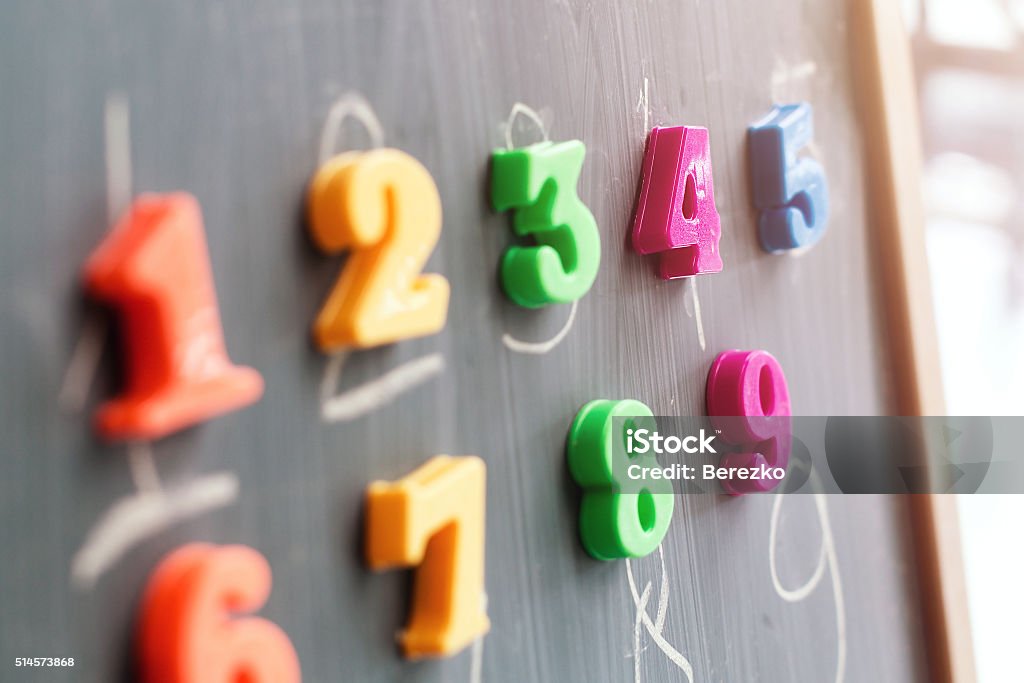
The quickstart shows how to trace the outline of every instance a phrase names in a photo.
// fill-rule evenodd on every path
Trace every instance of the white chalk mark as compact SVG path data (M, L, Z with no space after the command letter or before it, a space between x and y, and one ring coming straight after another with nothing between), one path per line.
M646 601L641 605L641 596L638 592L633 574L630 560L626 559L627 578L632 598L637 608L637 614L651 638L667 658L683 671L689 682L693 683L693 669L689 661L665 639L662 632L667 609L669 593L669 585L665 568L663 548L660 544L658 548L661 573L661 580L658 599L658 609L656 620L652 622L646 610ZM647 583L648 590L651 584Z
M340 381L340 373L351 352L348 350L342 350L329 358L325 367L324 374L321 381L320 392L321 405L331 400L334 396Z
M811 251L814 245L806 245L804 246L786 250L785 256L794 259L801 257ZM794 273L794 282L800 271L795 269L792 272Z
M661 634L667 613L669 593L669 586L667 574L665 567L663 547L659 544L658 550L661 569L661 583L659 589L659 594L658 609L655 620L655 629Z
M113 225L121 214L130 206L132 190L132 171L129 104L126 96L122 93L110 93L105 100L104 119L106 180L107 188L107 216L109 225Z
M85 541L72 560L71 581L76 588L86 590L92 588L100 576L134 545L182 520L229 504L238 498L239 484L235 474L223 472L208 475L180 488L163 492L140 492L116 502L103 516L88 534Z
M643 89L641 95L641 101L643 104L643 112L644 116L643 121L643 134L646 136L650 129L649 125L650 113L649 84L649 79L645 75L643 85ZM639 110L639 103L638 105L638 112Z
M107 202L106 217L108 226L113 226L121 215L130 206L132 191L132 172L129 104L125 93L114 92L107 95L104 107L104 131ZM106 324L90 316L85 322L73 349L71 358L58 394L58 407L65 412L77 414L83 410L106 340Z
M512 351L520 353L540 355L548 353L552 350L567 336L573 325L577 311L578 301L574 301L571 305L570 313L566 322L558 333L550 339L542 342L528 342L517 339L508 333L503 334L502 341L505 346Z
M646 613L646 608L650 595L651 587L651 583L647 582L641 597L636 605L637 609L634 624L634 637L633 648L634 670L634 683L641 683L641 668L640 661L641 647L640 643L641 637L642 615Z
M349 421L362 416L392 401L401 395L442 372L444 368L444 358L440 353L434 353L406 363L390 371L378 378L346 392L323 401L321 408L322 419L327 422ZM341 375L341 369L348 354L342 354L329 361L321 388L321 396L333 394Z
M695 320L697 334L699 343L702 350L706 350L706 342L699 296L697 290L695 278L687 278L692 300L692 316ZM688 314L691 310L687 308Z
M160 492L162 488L151 445L149 442L131 442L128 447L128 453L129 463L132 479L137 489L141 492L147 493Z
M659 544L658 548L661 573L661 580L659 588L659 595L658 610L655 621L655 628L660 632L664 623L667 611L669 592L669 587L667 574L665 566L663 546ZM637 594L635 582L633 577L631 565L629 559L627 559L627 577L633 599L637 602Z
M472 646L471 655L470 683L480 683L482 679L482 666L483 644L483 637L481 636L474 640Z
M814 499L822 535L821 545L816 568L810 578L802 585L794 589L786 589L779 580L776 563L776 545L781 505L785 494L776 494L771 515L769 539L769 560L772 583L777 594L783 599L791 603L803 600L820 584L827 564L832 585L836 617L837 643L837 659L834 683L842 683L845 677L845 669L847 657L847 642L845 604L834 538L827 506L827 499L824 494L814 493ZM817 481L816 474L812 471L812 478Z
M837 555L827 505L827 500L823 494L815 494L815 501L823 531L823 542L826 546L833 589L833 596L836 614L837 642L837 659L835 679L836 683L843 683L847 656L847 642L845 604Z
M774 102L781 103L787 100L785 88L791 83L808 79L814 76L817 71L817 64L813 61L807 61L791 66L781 59L776 59L771 78L771 94Z
M321 383L321 414L323 419L328 422L354 419L392 400L398 395L422 382L443 368L443 359L439 356L425 357L402 366L371 382L338 396L334 395L340 380L341 370L350 352L346 350L332 357L327 363ZM341 133L343 121L350 118L360 122L367 132L371 149L383 148L385 139L383 126L372 107L361 93L350 91L340 96L331 106L322 129L319 147L318 162L321 166L332 157L340 147L342 151L349 149L344 143Z
M470 683L481 683L482 679L483 643L485 635L479 635L473 642L471 652ZM483 612L487 613L488 597L484 591L481 602Z
M107 327L103 320L95 316L87 316L74 348L58 394L58 408L67 414L79 414L84 408L92 382L96 372L105 342Z
M807 153L809 157L814 159L824 165L824 152L820 145L812 139L805 147Z
M771 514L769 541L769 559L771 578L776 592L780 597L788 602L796 602L805 599L818 585L823 577L828 559L824 542L821 545L816 568L809 579L802 585L794 589L788 589L783 586L779 577L777 568L776 547L780 513L784 494L778 494L775 498Z
M365 128L369 137L371 148L381 148L384 144L384 133L383 128L373 109L366 99L358 92L351 91L342 95L334 102L329 111L321 133L318 160L320 166L333 156L341 140L341 125L348 117L360 122Z
M505 124L505 137L507 149L514 149L518 146L514 144L513 137L513 124L514 120L517 116L521 115L532 121L541 135L544 142L549 140L548 132L544 123L539 114L533 109L524 103L516 102L512 107Z
M517 339L507 332L502 335L502 342L507 348L514 352L537 355L542 355L550 352L567 336L574 322L577 311L578 301L573 301L567 322L555 336L548 340L540 342L528 342ZM516 117L521 115L532 121L541 135L543 141L548 141L549 137L547 129L540 116L536 111L524 103L516 102L511 109L505 124L505 133L506 147L511 150L517 148L513 139L513 124Z

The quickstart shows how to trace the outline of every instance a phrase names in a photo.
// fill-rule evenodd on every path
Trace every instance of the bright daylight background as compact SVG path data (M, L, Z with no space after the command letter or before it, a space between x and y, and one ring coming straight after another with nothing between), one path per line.
M1024 415L1024 220L1024 36L1024 0L902 0L917 67L925 153L924 196L928 219L927 240L948 415ZM1020 658L1021 616L1024 606L1024 496L958 496L978 683L1024 680Z

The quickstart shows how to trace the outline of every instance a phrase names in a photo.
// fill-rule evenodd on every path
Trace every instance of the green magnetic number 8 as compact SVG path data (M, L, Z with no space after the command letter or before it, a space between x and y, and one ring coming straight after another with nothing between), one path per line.
M543 142L519 149L495 151L492 156L492 203L497 212L515 208L513 227L516 234L522 236L531 235L538 246L512 246L504 254L501 266L501 277L506 294L516 303L527 308L537 308L554 303L569 303L582 297L592 287L600 262L600 237L594 217L577 195L576 188L585 155L585 145L577 140L557 143Z
M570 430L567 446L568 464L574 480L584 489L579 520L581 540L588 553L600 560L646 556L658 547L668 530L674 510L674 499L671 481L662 479L629 480L627 473L629 466L658 467L654 453L629 455L626 450L627 428L657 429L650 408L636 400L596 400L588 403L578 413Z

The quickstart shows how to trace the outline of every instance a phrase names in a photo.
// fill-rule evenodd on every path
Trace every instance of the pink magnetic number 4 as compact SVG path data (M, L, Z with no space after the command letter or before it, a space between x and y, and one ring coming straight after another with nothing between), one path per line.
M785 376L777 360L764 350L746 351L731 350L721 353L715 360L709 373L706 388L708 413L712 424L724 441L741 447L741 452L725 454L720 465L726 468L787 468L792 444L791 417L791 405ZM734 495L768 491L778 486L778 479L761 478L757 479L728 479L723 481L723 487L727 493Z
M642 170L642 183L633 227L632 244L641 255L660 253L660 276L666 280L722 271L723 265L718 248L721 231L719 217L715 204L708 129L700 127L678 126L652 129L648 139Z

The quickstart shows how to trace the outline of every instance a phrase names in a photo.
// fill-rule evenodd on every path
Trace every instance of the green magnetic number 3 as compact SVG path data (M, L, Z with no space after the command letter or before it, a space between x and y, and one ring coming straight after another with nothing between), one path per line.
M627 428L655 428L652 411L643 403L635 400L596 400L588 403L579 411L571 427L567 444L568 465L574 480L584 489L580 511L579 524L581 540L588 553L600 560L646 556L658 547L668 530L674 510L674 496L671 482L667 480L631 480L626 476L629 465L658 466L654 453L628 455L626 451Z
M522 236L531 235L538 246L512 246L504 254L501 266L501 275L505 292L516 303L527 308L537 308L554 303L569 303L582 297L591 287L596 277L600 261L600 237L594 217L577 195L576 188L585 155L585 146L580 140L559 143L543 142L519 149L495 151L492 156L492 204L498 212L515 208L513 227L516 234Z

